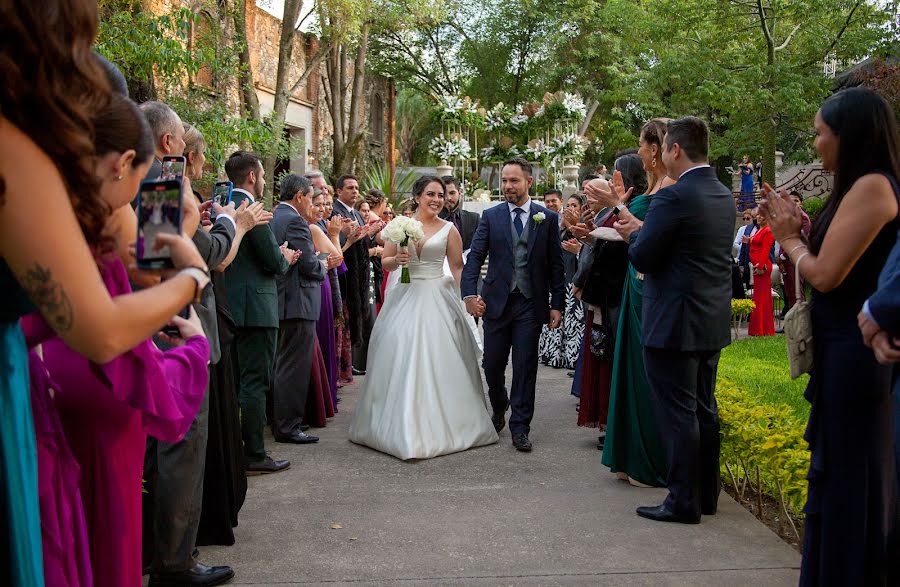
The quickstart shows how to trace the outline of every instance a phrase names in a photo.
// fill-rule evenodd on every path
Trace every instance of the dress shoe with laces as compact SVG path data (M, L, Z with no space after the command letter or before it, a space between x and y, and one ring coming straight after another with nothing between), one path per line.
M259 461L249 462L246 465L246 475L250 476L268 474L280 472L289 468L290 466L290 461L284 460L273 460L268 454L264 459Z
M521 452L530 452L532 449L532 444L527 435L522 433L514 435L512 441L513 444L516 449Z
M172 587L197 586L210 587L223 584L231 580L234 576L233 568L226 566L208 566L198 562L191 568L183 571L173 572L155 572L150 574L149 587Z
M319 441L319 437L307 434L298 428L294 430L291 434L285 436L279 435L274 437L276 442L282 443L303 444L311 444Z
M637 515L654 521L683 523L684 524L700 524L700 516L694 517L682 516L675 513L663 504L656 506L643 506L636 509Z
M492 422L494 426L495 430L498 434L505 428L506 423L505 416L505 412L494 412L492 416Z

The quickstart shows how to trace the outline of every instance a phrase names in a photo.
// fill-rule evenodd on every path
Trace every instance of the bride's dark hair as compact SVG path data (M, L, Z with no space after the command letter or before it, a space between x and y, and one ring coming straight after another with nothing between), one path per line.
M446 183L439 177L435 175L424 175L415 182L412 188L412 194L413 198L412 203L412 210L415 211L418 207L418 202L415 200L424 192L427 185L434 182L440 184L442 187L446 198Z

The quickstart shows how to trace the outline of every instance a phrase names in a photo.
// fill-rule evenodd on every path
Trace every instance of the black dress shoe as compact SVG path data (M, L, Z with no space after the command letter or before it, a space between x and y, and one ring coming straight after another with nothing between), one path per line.
M234 576L233 568L226 566L217 566L211 567L197 562L193 567L184 571L151 573L149 583L150 587L167 587L200 586L209 587L223 584L231 580Z
M360 370L354 367L352 369L352 374L355 376L362 376L366 375L366 371L364 370Z
M319 437L313 436L306 433L299 429L295 429L290 435L283 436L281 435L275 436L275 441L281 443L306 444L311 444L319 441Z
M499 434L504 428L506 423L505 418L505 412L494 412L492 416L492 422L495 428L495 431Z
M700 518L698 515L696 518L678 515L671 511L664 504L657 506L643 506L636 509L637 515L651 520L665 522L673 522L687 524L700 524Z
M289 468L290 466L290 462L286 460L273 460L268 454L263 460L247 463L246 468L246 473L248 476L268 474L273 473L280 472Z
M525 434L518 434L513 436L512 442L514 446L518 451L523 452L530 452L532 449L532 444L527 435Z
M574 378L575 374L574 371L570 371L565 374L570 378Z

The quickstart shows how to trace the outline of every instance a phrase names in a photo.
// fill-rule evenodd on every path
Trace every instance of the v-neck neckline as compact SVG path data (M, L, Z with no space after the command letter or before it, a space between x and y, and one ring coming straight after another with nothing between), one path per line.
M444 229L449 222L445 221L443 226L442 226L432 234L421 240L421 249L418 242L414 244L417 254L417 258L421 259L422 252L424 249L424 247L427 243Z

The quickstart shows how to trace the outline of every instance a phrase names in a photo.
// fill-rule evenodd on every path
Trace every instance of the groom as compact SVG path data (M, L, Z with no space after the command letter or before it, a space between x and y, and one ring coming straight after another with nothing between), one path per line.
M561 325L565 285L557 214L532 201L528 194L533 182L531 165L523 159L515 158L504 163L501 172L501 188L507 202L489 209L483 214L471 244L471 249L462 274L461 291L468 312L475 317L483 317L485 338L483 365L493 411L493 422L498 434L505 425L505 411L511 406L510 428L513 444L518 451L528 452L533 448L528 436L534 409L539 337L543 323L554 329ZM512 392L508 395L504 376L511 348L513 359ZM490 258L488 271L483 283L481 296L477 295L477 281L486 257Z

